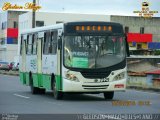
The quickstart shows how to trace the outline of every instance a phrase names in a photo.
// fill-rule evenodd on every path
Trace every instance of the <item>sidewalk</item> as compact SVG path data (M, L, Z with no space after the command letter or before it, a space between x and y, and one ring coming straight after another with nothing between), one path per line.
M9 75L19 76L19 71L13 71L9 70L11 71L0 70L0 74Z
M127 85L127 89L133 89L145 91L156 92L160 92L160 88L150 87L145 87L133 85Z

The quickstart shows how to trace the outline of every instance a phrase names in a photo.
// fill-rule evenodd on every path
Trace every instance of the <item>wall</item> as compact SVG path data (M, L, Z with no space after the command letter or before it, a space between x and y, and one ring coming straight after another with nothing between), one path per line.
M1 16L1 22L0 22L2 25L2 22L6 22L7 20L7 11L5 11L0 14ZM3 19L2 20L2 18L3 18Z
M25 13L21 15L19 15L19 21L18 25L19 24L18 28L19 30L19 34L22 30L32 28L32 13L30 12L27 13Z
M37 19L40 20L44 20L45 22L45 24L46 26L52 24L57 24L55 23L60 21L64 22L79 21L110 21L110 17L106 15L102 15L90 14L82 14L66 13L53 13L55 14L51 13L47 13L48 14L47 16L49 17L46 17L46 13L41 13L42 14L37 14Z
M146 82L146 76L128 76L128 78L127 82L130 87L130 85L133 86L140 86L145 87L147 83Z
M157 67L153 66L150 62L143 60L139 60L141 61L130 64L127 65L128 69L128 71L138 72L142 72L154 69ZM137 58L137 60L138 60L138 59Z
M7 29L7 11L4 11L6 12L2 12L0 15L0 19L1 17L0 22L0 27L1 25L0 30L0 40L3 38L7 37L6 29L3 29L2 28L2 23L6 22L6 27Z
M152 87L153 86L153 82L152 78L153 80L153 75L148 74L147 77L147 86Z
M1 30L2 26L1 21L2 17L1 16L1 12L0 15L0 39L1 37Z
M6 44L8 45L6 45L7 47L6 53L7 57L6 55L6 61L11 62L15 61L14 60L14 58L17 54L17 45Z
M7 54L6 56L6 51L4 51L0 50L0 61L6 61L6 58Z
M57 13L37 12L36 15L36 21L44 21L44 25L46 26L56 24L56 22L63 22L80 21L110 21L110 16L105 15L89 14L84 14L68 13ZM19 16L19 29L20 31L25 29L32 28L32 13L30 12L23 14Z

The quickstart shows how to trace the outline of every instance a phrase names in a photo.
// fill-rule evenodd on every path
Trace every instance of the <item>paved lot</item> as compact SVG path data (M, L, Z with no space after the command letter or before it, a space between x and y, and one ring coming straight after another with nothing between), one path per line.
M83 94L79 95L75 94L65 95L63 100L56 100L54 99L51 91L47 91L47 93L43 95L32 95L30 92L30 88L21 84L18 76L14 76L0 75L0 113L5 113L26 114L74 114L95 113L97 114L102 113L136 113L160 113L160 94L151 92L145 92L133 90L128 90L125 92L116 92L113 100L112 101L108 101L104 100L103 95L104 94Z

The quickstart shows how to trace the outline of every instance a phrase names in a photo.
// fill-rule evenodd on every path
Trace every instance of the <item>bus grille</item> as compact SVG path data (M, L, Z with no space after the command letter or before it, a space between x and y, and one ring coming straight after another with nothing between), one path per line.
M83 85L81 86L85 89L107 89L109 85Z
M111 72L112 71L108 71L104 72L81 72L81 73L83 77L92 79L99 78L104 78L108 77Z

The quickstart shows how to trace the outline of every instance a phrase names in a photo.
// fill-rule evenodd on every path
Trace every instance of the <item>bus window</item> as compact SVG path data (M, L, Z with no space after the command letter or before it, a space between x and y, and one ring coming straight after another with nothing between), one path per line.
M22 48L23 36L21 36L21 38L20 43L21 41L20 46L20 55L22 55Z
M44 33L44 37L43 41L42 45L43 43L42 47L43 45L43 53L44 55L46 41L46 33Z
M34 34L33 37L33 53L34 55L37 54L37 38L38 38L37 34Z
M28 55L32 54L32 35L28 35L27 40L27 53Z
M99 68L103 68L115 65L124 60L125 56L125 49L124 38L121 36L96 36L92 35L94 36L66 36L64 40L64 63L67 67L80 68L87 68L92 69Z
M27 35L26 44L26 54L27 54L29 41L29 35Z
M51 31L51 37L50 42L48 47L49 49L49 53L52 54L56 54L57 50L57 36L58 32L57 31L53 31L52 33Z
M50 32L46 32L44 38L44 46L43 53L45 54L49 54L49 46L50 36Z

